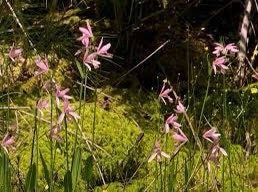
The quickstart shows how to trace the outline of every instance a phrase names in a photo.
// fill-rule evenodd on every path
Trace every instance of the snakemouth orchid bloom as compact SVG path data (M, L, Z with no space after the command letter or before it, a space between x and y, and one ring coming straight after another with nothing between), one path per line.
M26 60L22 57L22 53L23 49L21 48L15 48L14 45L14 43L10 48L8 56L9 56L9 57L13 62L18 61L22 62L22 63Z
M173 101L173 99L169 95L172 91L172 89L168 88L166 90L166 81L165 79L161 90L159 94L159 98L163 101L165 105L167 104L165 98L168 99L168 100L171 104Z
M227 60L223 55L222 57L216 58L215 61L213 61L212 67L214 71L215 75L217 72L218 71L222 73L222 74L226 74L225 73L227 69L228 71L229 67L225 65L227 61Z
M13 146L15 142L14 136L12 134L8 133L4 136L4 137L1 143L2 146L7 153L8 151L8 149L13 147Z
M49 135L51 139L55 140L59 142L63 141L62 140L62 137L60 135L61 131L61 127L58 123L57 125L53 126L50 131L50 135Z
M77 39L77 40L81 41L83 45L85 45L86 48L89 46L90 38L94 37L93 36L92 30L90 25L88 21L87 22L87 27L85 28L83 27L79 27L79 29L82 33L82 36Z
M63 106L63 110L60 115L58 119L58 124L61 124L64 119L65 116L69 117L67 118L72 118L76 120L81 118L80 117L75 111L74 111L70 105L69 101L67 100L68 99L64 100Z
M221 154L225 156L228 156L226 151L224 150L226 149L221 148L218 143L214 145L213 146L210 150L210 155L209 153L208 157L207 161L208 159L207 165L208 163L208 171L211 171L210 162L213 162L218 168L219 166L219 159Z
M111 45L110 43L107 44L102 46L103 42L103 37L102 37L97 49L97 54L100 56L105 57L112 58L112 54L108 53L107 51L110 49Z
M181 129L179 128L178 128L174 131L173 132L172 136L176 143L179 144L183 144L187 142L188 140L188 139Z
M161 150L160 143L160 141L156 141L154 147L153 153L151 155L148 160L148 162L150 162L154 160L156 157L156 161L159 162L163 161L162 160L162 157L168 158L169 159L170 157L171 156Z
M91 70L91 64L94 68L95 69L99 68L101 63L97 60L97 56L98 56L97 52L96 52L89 54L88 55L88 51L87 49L84 55L83 62L89 70L90 72Z
M171 126L176 129L180 128L181 126L182 125L177 122L178 117L176 116L178 115L173 114L171 114L167 119L165 122L165 133L169 133L170 129L170 125Z
M179 101L177 106L176 107L175 112L178 113L185 113L186 111L186 110L183 104Z
M40 74L48 72L49 68L47 57L46 57L43 59L42 60L39 56L39 58L37 58L35 62L38 67L38 69L35 73L36 75L40 75Z
M229 43L231 44L226 45L225 49L231 53L232 54L239 52L239 50L237 46L233 43Z
M217 131L216 128L212 127L214 128L212 128L204 133L203 136L203 138L212 143L217 142L219 139L220 135Z
M72 99L72 97L66 94L68 93L70 89L68 88L61 90L61 87L57 86L56 87L56 93L55 91L56 101L59 106L59 99L62 99L63 101L67 100Z
M233 54L239 52L238 48L237 47L234 43L227 44L225 47L224 44L218 43L214 43L215 45L215 49L212 53L218 57L221 55L225 55L224 56L228 54L228 53Z

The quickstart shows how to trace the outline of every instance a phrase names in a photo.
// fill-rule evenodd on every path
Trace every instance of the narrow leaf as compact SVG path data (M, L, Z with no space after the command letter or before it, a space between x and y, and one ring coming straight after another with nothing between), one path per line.
M42 164L45 178L48 185L50 191L50 189L51 183L49 171L47 165L41 152L40 150L40 157Z
M67 171L64 178L64 192L72 192L72 181L71 172L69 171Z
M81 172L81 150L80 148L76 148L75 152L73 156L72 165L72 179L73 191L76 191L76 187L78 180L79 177Z
M28 192L34 191L36 187L36 165L34 162L30 167L26 177L25 187L25 191Z
M93 166L94 160L92 156L89 156L85 162L84 165L83 178L88 184L91 183L93 176Z

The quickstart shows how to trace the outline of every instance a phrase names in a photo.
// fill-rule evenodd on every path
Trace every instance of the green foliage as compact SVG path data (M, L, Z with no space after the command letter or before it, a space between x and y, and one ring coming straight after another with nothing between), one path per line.
M0 154L0 186L1 191L5 192L9 192L13 191L11 187L11 172L10 161L8 155L3 149L1 149Z
M36 173L37 175L36 170L36 165L34 162L29 168L26 178L25 186L25 190L26 192L35 191L36 189L37 178Z

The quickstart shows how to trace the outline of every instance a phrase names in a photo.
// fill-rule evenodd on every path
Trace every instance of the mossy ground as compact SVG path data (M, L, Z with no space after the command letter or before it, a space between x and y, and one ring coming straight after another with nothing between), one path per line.
M105 88L97 91L97 102L73 102L73 106L78 109L81 104L81 117L80 124L84 133L88 140L95 143L92 147L105 178L107 184L103 186L96 167L94 165L94 175L91 183L87 186L83 179L85 169L82 169L82 176L77 188L77 190L83 190L90 189L94 191L143 191L147 189L149 191L155 191L158 182L156 177L160 167L155 162L147 163L148 158L152 151L155 140L161 129L163 121L160 111L162 110L153 93L145 93L141 91ZM227 191L233 190L256 191L258 174L257 169L258 160L257 156L252 155L247 158L245 157L244 150L241 146L228 144L226 146L229 156L220 160L221 164L220 167L212 166L212 173L207 177L207 171L203 166L195 173L194 166L198 159L198 152L193 155L191 143L188 143L170 163L167 161L162 162L162 170L164 171L166 164L167 174L174 178L173 186L176 191L180 191L185 186L185 165L187 165L188 177L193 173L193 178L189 184L188 189L191 191L202 191L209 190L215 179L220 190ZM15 112L12 111L13 123L17 123L18 132L16 146L16 150L9 152L14 168L20 170L21 177L25 178L30 162L33 131L35 121L33 108L35 104L35 98L26 99L17 97L13 99L13 105L27 106L30 109L22 109ZM44 111L44 115L37 122L39 133L39 149L43 155L49 167L50 162L50 139L49 141L50 118L49 111ZM62 135L63 141L55 145L56 150L55 155L54 171L56 186L56 191L61 190L62 183L66 168L65 153L65 132L63 127ZM68 121L69 157L70 164L75 140L76 124L72 121ZM78 142L83 150L83 163L91 154L83 138L79 135ZM172 153L174 148L172 139L169 135L162 143L162 146L167 153ZM39 184L42 190L46 185L43 175L43 170L39 159L39 177L41 178ZM103 108L103 100L107 94L111 102L108 110ZM203 184L203 176L208 178ZM94 120L94 110L95 112L95 123Z

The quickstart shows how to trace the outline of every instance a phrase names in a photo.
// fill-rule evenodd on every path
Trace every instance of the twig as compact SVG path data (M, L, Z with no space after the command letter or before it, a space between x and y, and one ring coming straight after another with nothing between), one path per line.
M12 13L13 16L15 20L19 26L26 37L31 47L35 50L36 50L34 47L34 46L27 33L21 23L14 10L8 0L5 0L6 3Z
M133 71L137 68L142 64L145 62L155 54L167 44L171 41L169 40L168 40L165 42L154 51L144 59L136 65L123 75L119 78L118 79L115 83L117 84L115 85L118 85L124 77L131 73Z

